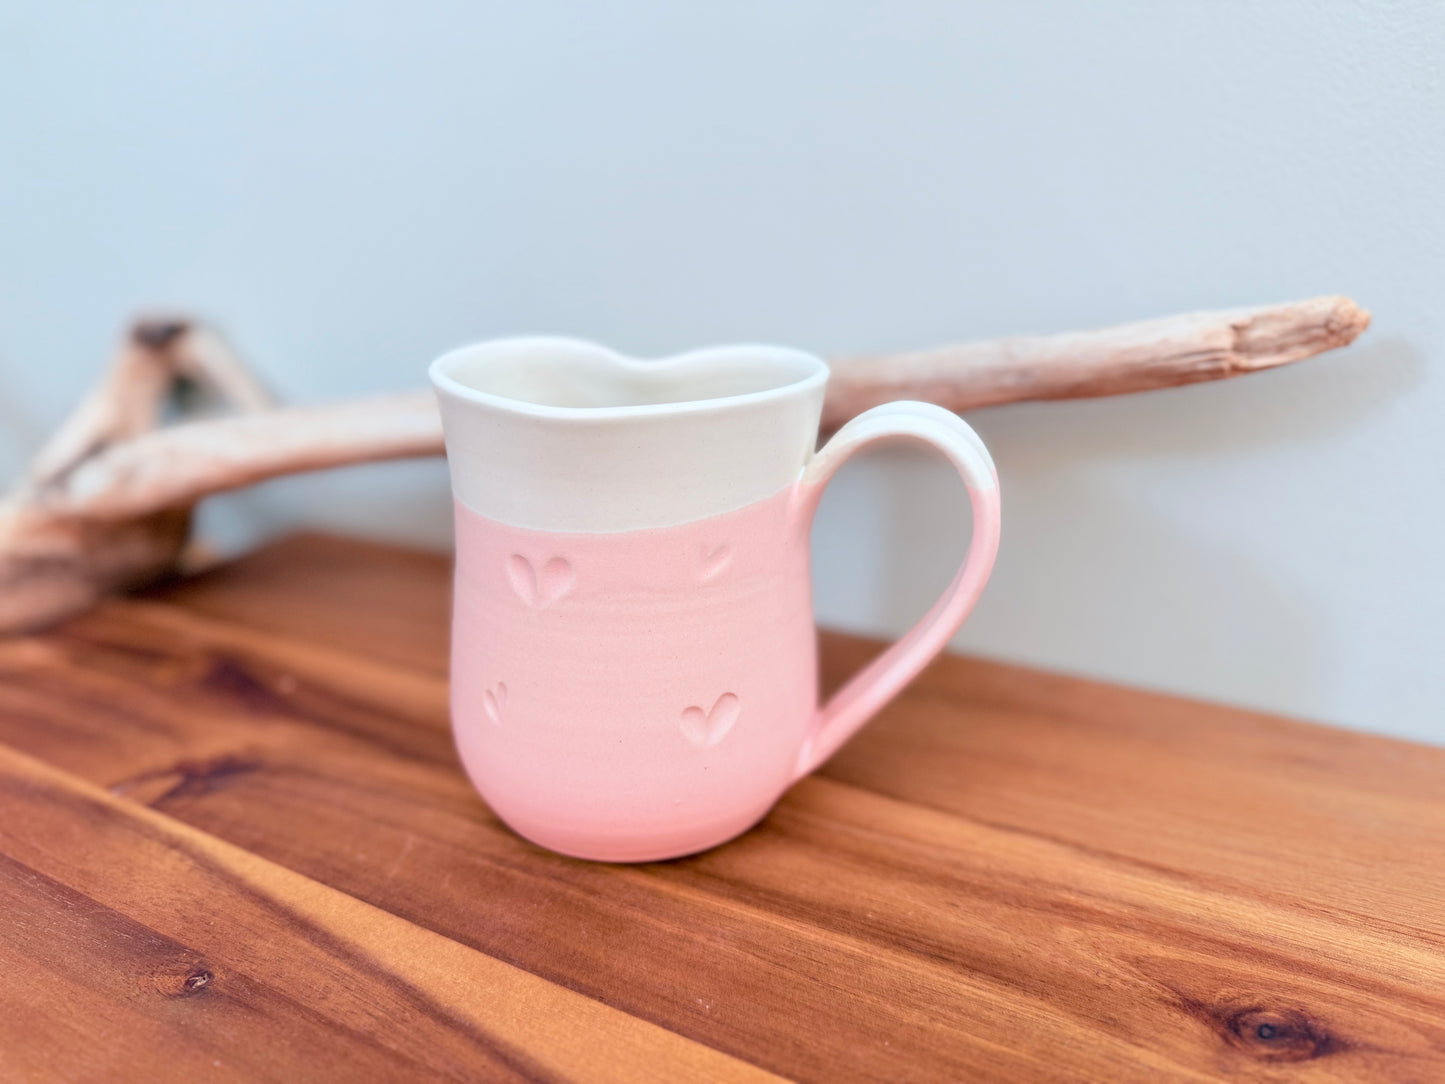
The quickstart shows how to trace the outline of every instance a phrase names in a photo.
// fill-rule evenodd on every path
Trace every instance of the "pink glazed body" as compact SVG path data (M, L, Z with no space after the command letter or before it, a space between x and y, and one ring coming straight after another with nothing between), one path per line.
M530 337L466 346L432 363L454 492L457 536L451 681L453 730L464 767L483 798L518 833L557 852L609 862L674 858L726 842L759 821L789 785L822 763L938 653L969 612L988 579L999 540L999 486L991 458L977 434L946 409L914 401L880 404L848 422L819 450L817 436L828 367L815 356L764 344L718 347L646 362L575 340ZM967 555L954 580L920 622L819 708L809 562L809 531L826 482L852 454L894 440L929 446L953 465L968 488L975 523Z
M799 485L739 510L677 526L604 534L555 533L508 527L456 503L456 577L451 679L455 737L463 764L485 801L518 833L555 851L609 861L643 861L699 851L733 838L761 819L794 778L818 699L807 536L812 510Z

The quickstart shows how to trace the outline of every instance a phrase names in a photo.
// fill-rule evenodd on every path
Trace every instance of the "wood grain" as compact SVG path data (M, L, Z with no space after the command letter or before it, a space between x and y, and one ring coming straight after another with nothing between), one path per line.
M747 1062L802 1080L1445 1080L1445 752L963 658L941 660L824 770L795 788L761 827L734 844L688 860L637 867L604 867L548 855L511 835L472 793L455 763L446 726L443 618L448 577L443 559L331 540L295 539L240 563L140 600L112 603L43 637L0 645L0 740L238 848L480 960L499 961ZM825 680L834 685L879 645L826 635ZM395 635L376 607L395 609Z
M54 768L0 746L0 906L7 935L0 943L0 1075L5 1079L175 1079L218 1076L273 1080L536 1079L598 1080L767 1079L769 1075L532 976L139 806L113 798Z

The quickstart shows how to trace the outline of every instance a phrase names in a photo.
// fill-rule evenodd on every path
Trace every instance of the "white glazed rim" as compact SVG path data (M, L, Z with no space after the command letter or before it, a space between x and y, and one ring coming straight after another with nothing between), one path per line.
M830 372L826 362L816 355L790 348L759 343L724 344L660 358L633 358L586 339L557 336L520 336L473 343L446 352L431 363L427 372L436 390L459 399L533 417L578 420L613 420L683 413L702 413L767 402L801 394L826 383ZM474 388L452 377L451 370L480 351L534 349L541 347L586 350L624 369L639 370L695 364L716 355L736 357L741 355L803 363L810 371L793 381L757 391L718 397L617 406L561 406L536 403Z

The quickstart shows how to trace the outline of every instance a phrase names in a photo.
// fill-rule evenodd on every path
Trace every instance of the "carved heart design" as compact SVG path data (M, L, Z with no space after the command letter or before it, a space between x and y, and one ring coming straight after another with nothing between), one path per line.
M507 574L516 593L530 608L545 609L566 595L571 589L575 581L575 573L569 562L561 556L553 557L544 564L539 572L525 556L514 554L508 559Z
M717 745L734 725L740 713L740 702L738 697L730 692L724 692L715 702L711 709L705 713L701 707L690 706L683 711L680 721L680 728L684 737L699 747L711 747Z
M732 548L726 544L721 544L709 550L704 551L701 577L704 582L709 581L717 577L727 568L732 558Z
M496 686L483 692L483 705L486 713L493 723L500 724L502 712L507 702L508 692L505 683L498 682Z

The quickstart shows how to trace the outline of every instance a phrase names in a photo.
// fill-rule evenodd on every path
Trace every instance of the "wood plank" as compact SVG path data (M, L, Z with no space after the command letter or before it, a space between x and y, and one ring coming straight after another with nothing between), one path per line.
M967 660L944 660L818 777L796 788L763 827L738 843L692 860L618 870L541 853L507 833L471 793L450 755L440 658L424 666L375 646L376 626L328 619L322 644L305 579L271 556L272 607L229 618L226 597L244 599L245 563L145 602L116 603L45 638L0 646L0 736L277 861L521 967L799 1079L1267 1079L1287 1063L1301 1079L1429 1079L1443 1074L1445 887L1438 859L1445 753ZM409 583L445 596L445 576L375 559L363 582L400 597ZM829 636L824 655L832 681L877 646Z
M195 612L216 614L229 622L262 630L281 631L294 638L346 645L351 652L434 673L445 673L449 632L451 570L449 560L441 555L385 543L320 534L292 534L246 556L244 561L225 564L152 592L153 596L180 601Z
M1389 924L1407 934L1445 943L1445 750L982 660L955 658L936 667L827 765L826 776L885 795L1076 847L1102 851L1266 900L1294 901L1366 925ZM873 642L833 636L823 659L827 682L837 683L878 649Z
M118 800L52 767L0 746L0 929L0 1078L7 1080L153 1080L189 1078L383 1080L454 1079L763 1080L768 1074L518 970L135 804Z

